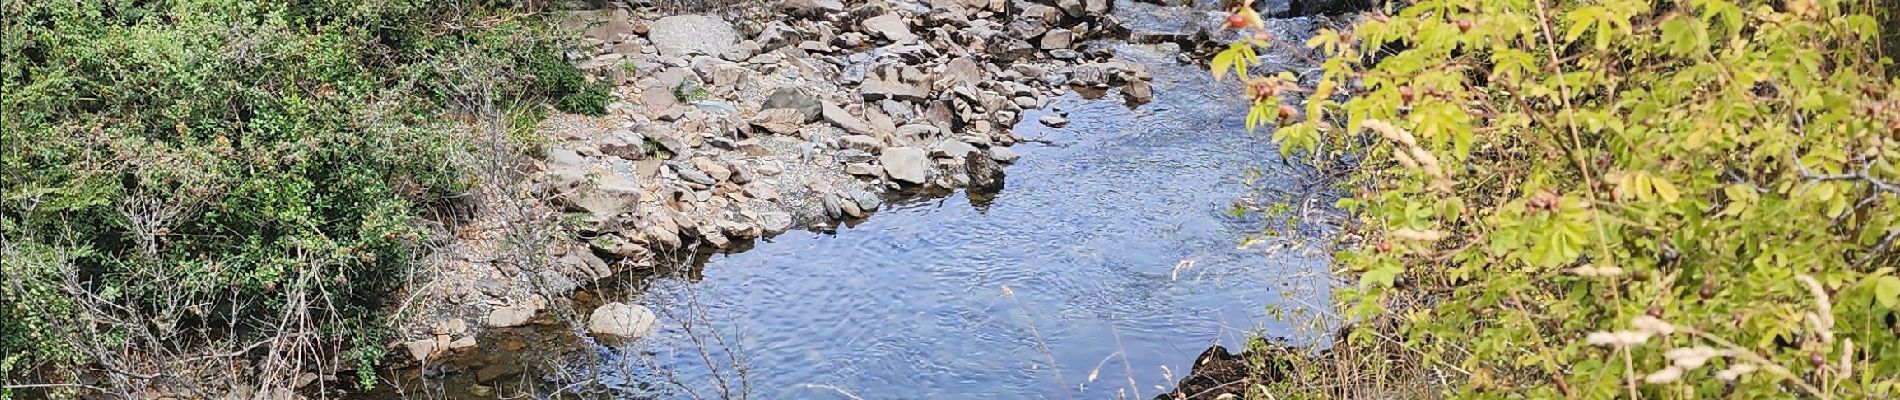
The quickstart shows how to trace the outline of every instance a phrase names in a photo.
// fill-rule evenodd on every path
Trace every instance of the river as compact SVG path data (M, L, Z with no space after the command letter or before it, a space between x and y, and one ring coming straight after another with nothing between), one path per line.
M1258 194L1260 203L1284 200L1252 188L1298 185L1306 177L1281 161L1276 146L1262 133L1243 133L1244 106L1231 87L1213 81L1206 72L1139 46L1125 45L1118 52L1151 68L1157 98L1132 110L1112 95L1095 101L1068 94L1041 112L1065 112L1071 123L1059 129L1041 125L1033 111L1015 129L1021 136L1039 141L1015 146L1024 157L1008 170L1006 188L992 196L954 195L900 202L834 234L794 231L758 243L748 251L711 256L682 271L639 278L627 287L588 293L589 301L617 301L652 306L664 324L657 335L630 347L599 346L530 336L482 340L513 342L480 362L530 364L543 359L566 360L567 367L550 370L530 366L521 374L489 374L479 387L468 375L482 364L434 381L452 398L509 397L510 380L546 390L575 382L595 382L591 394L625 398L720 398L722 386L760 399L893 398L1152 398L1187 373L1195 356L1216 342L1232 347L1251 334L1302 338L1298 323L1273 319L1270 310L1326 304L1328 273L1324 223L1260 238L1265 222L1256 213L1237 217L1230 212L1238 199ZM550 327L541 331L550 338L564 334Z

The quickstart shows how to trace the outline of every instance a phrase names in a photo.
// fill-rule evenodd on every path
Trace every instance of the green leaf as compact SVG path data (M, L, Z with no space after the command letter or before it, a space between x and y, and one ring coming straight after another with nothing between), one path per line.
M1883 276L1876 279L1873 283L1875 295L1875 300L1881 305L1890 309L1900 310L1900 277L1890 276Z
M1361 275L1360 285L1362 288L1383 287L1391 287L1395 282L1398 275L1403 270L1396 263L1388 262L1384 262L1368 270Z
M1602 7L1583 7L1568 13L1566 17L1569 27L1564 35L1563 42L1567 43L1574 42L1589 30L1589 29L1603 13Z

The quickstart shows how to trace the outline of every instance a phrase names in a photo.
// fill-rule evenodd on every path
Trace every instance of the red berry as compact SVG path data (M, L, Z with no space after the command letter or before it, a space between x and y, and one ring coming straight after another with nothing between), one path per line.
M1240 13L1231 13L1227 20L1227 24L1229 27L1237 29L1245 27L1247 24L1247 20Z
M1400 96L1403 104L1408 105L1415 99L1415 94L1413 89L1409 86L1403 86L1399 88Z
M1467 32L1473 27L1473 22L1469 20L1459 20L1456 24L1461 32Z
M1284 121L1289 121L1297 114L1297 110L1290 105L1282 104L1279 108L1279 118Z
M1275 94L1275 90L1272 85L1262 82L1253 84L1253 90L1256 98L1264 98L1272 96Z

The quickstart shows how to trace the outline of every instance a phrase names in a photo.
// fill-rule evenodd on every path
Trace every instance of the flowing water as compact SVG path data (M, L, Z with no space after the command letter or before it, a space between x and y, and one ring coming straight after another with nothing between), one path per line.
M1240 245L1266 225L1260 217L1229 214L1237 200L1254 193L1249 187L1295 186L1303 178L1279 159L1277 147L1262 135L1241 133L1244 104L1204 72L1128 45L1120 51L1152 69L1157 99L1132 110L1112 96L1094 101L1071 95L1055 99L1050 109L1065 111L1072 122L1064 128L1043 127L1032 110L1015 129L1023 137L1048 141L1017 145L1022 161L1008 168L1007 187L991 198L962 195L895 203L859 224L828 234L795 231L764 241L744 253L716 255L685 272L644 279L640 290L602 291L595 300L649 305L662 317L662 331L632 348L595 347L591 353L605 359L598 370L570 366L563 379L594 379L617 387L612 397L717 398L718 387L748 387L752 398L952 398L1150 398L1188 372L1194 357L1215 342L1232 346L1251 333L1294 337L1292 326L1269 317L1270 308L1325 304L1327 273L1323 226ZM1270 171L1254 182L1245 182L1249 169ZM693 392L668 387L667 380L686 384Z

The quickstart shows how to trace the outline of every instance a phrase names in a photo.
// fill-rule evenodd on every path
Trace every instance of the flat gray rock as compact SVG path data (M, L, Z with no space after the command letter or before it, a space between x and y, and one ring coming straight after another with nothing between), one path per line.
M849 133L860 135L869 135L873 133L872 129L869 123L851 114L837 105L829 102L823 102L821 106L821 113L824 119L834 124Z
M674 57L682 57L693 54L720 55L736 49L738 34L731 24L717 17L704 15L677 15L662 18L649 25L649 39L662 55Z
M928 178L928 173L932 166L927 153L923 150L911 147L892 147L884 150L879 159L885 168L885 172L894 180L915 184L924 184Z
M783 86L770 93L762 106L763 109L787 108L796 110L804 118L803 122L811 122L819 118L822 107L820 100L804 90L794 86Z
M540 309L532 304L520 304L512 306L496 308L490 312L485 323L486 326L500 328L521 326L527 324Z
M901 43L911 41L917 38L915 34L911 32L910 27L903 17L896 14L883 14L863 21L862 25L865 31L875 33L893 42Z

